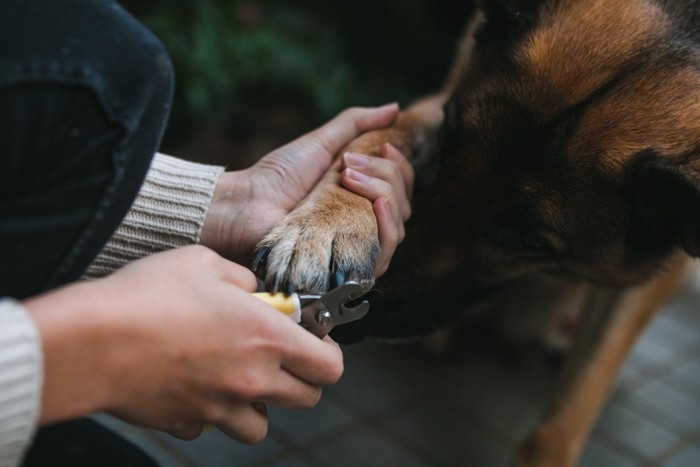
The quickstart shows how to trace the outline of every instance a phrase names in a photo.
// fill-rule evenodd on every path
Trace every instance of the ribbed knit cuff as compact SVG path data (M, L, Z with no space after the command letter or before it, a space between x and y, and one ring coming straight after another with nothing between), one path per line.
M155 157L140 191L135 201L127 215L112 237L85 273L84 278L94 278L106 275L132 261L154 253L198 242L206 214L212 199L214 188L219 175L224 171L223 167L194 163L158 153Z
M19 464L33 436L40 412L40 399L43 374L43 363L40 340L34 323L24 308L16 301L9 299L0 299L0 467L15 466Z

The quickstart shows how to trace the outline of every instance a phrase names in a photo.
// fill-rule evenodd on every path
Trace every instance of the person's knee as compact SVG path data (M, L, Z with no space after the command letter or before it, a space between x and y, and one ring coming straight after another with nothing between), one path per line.
M92 88L100 98L113 119L123 124L137 125L149 106L169 107L173 85L173 72L168 54L159 39L114 0L74 0L68 3L49 0L8 0L0 17L0 84L21 85L36 82L86 86ZM30 20L31 28L26 26Z
M92 3L96 11L94 27L96 39L100 46L100 57L94 57L92 61L100 65L91 71L99 73L100 82L108 86L108 97L115 106L115 110L128 114L129 118L140 120L149 112L148 105L160 108L169 107L174 85L174 73L169 55L162 42L147 28L112 0L79 0L83 2Z

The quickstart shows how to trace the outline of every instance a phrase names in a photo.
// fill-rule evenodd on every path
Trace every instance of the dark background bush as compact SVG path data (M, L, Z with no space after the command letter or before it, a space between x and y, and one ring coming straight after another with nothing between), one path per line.
M164 142L165 150L189 152L190 157L238 166L246 165L269 149L323 122L344 108L355 105L375 105L395 101L406 104L416 97L437 89L441 84L471 5L470 1L422 0L182 0L177 2L162 0L129 0L122 3L162 39L171 55L176 70L176 93L171 121Z

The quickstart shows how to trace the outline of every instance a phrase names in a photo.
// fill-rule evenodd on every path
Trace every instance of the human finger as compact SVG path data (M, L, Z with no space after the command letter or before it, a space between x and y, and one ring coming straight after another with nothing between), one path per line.
M375 265L375 274L378 277L384 274L388 268L392 257L398 245L402 242L405 235L405 231L402 223L397 224L394 219L391 205L386 198L378 198L373 204L373 208L377 222L380 247L380 253Z
M367 108L355 107L344 110L334 118L315 130L305 134L286 145L274 151L263 159L264 161L273 160L277 163L284 165L289 162L297 163L301 160L314 160L325 171L325 164L319 164L319 160L324 160L329 165L332 158L344 147L363 133L384 128L394 123L399 113L399 104L392 103L379 107Z
M398 115L398 104L390 104L376 108L352 108L344 111L324 125L263 157L255 166L256 169L273 175L272 179L277 187L282 183L283 191L293 193L287 193L295 205L318 181L328 169L335 155L344 147L364 132L383 128L392 124Z
M255 292L258 286L256 277L252 271L245 267L225 259L221 258L222 263L220 265L223 279L236 285L242 289L249 292Z
M214 425L221 431L230 437L240 442L247 444L256 444L262 441L266 437L268 429L268 416L266 407L263 403L257 402L251 403L236 403L231 405L227 412L227 416L223 419L215 422Z
M279 407L293 409L309 409L317 405L321 397L322 390L320 386L312 384L283 368L276 373L273 383L268 386L267 391L262 391L259 399L264 402Z
M202 434L204 427L204 423L188 423L177 427L168 429L167 432L173 436L183 440L189 441L193 440L197 438Z
M404 181L409 201L412 196L414 185L415 173L413 167L405 156L395 147L389 143L385 143L382 147L380 151L381 156L396 163Z
M252 292L257 289L257 282L254 274L247 268L225 258L213 250L205 246L196 244L182 247L178 249L165 252L158 253L159 257L176 254L181 256L179 261L183 264L197 265L204 268L209 272L216 274L227 282L234 284L240 288ZM150 258L156 258L155 254Z
M355 193L368 199L374 203L376 201L381 198L387 199L392 206L399 205L391 184L378 178L370 177L354 169L346 168L341 174L341 182L345 188L349 189ZM403 219L400 209L392 209L391 212L395 227L400 230L403 226Z
M322 386L334 384L341 378L344 369L342 352L338 344L329 338L320 339L297 325L294 333L288 333L282 357L282 367L291 374L313 385Z
M399 106L395 102L380 107L368 108L357 107L346 109L333 119L321 127L313 131L306 136L317 141L326 153L332 156L337 153L345 146L364 132L381 129L394 123L399 113Z
M373 201L383 196L391 200L398 209L396 213L398 219L403 222L407 220L411 214L410 196L407 190L403 175L398 164L391 160L352 153L344 153L343 162L346 168L342 175L343 183L354 192Z

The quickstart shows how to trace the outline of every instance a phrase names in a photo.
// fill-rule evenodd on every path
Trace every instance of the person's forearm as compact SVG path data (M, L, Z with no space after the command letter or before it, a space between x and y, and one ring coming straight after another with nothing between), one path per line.
M72 285L25 301L24 305L35 323L40 336L44 355L44 371L39 424L43 425L86 415L106 408L112 395L114 372L112 351L120 347L112 345L118 333L118 315L110 311L110 304L96 291L95 282Z

